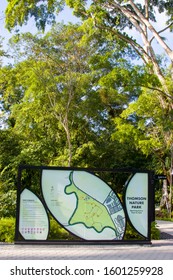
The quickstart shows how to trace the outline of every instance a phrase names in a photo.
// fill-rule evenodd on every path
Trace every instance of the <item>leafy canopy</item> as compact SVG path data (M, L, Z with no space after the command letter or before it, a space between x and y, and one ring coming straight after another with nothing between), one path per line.
M46 25L47 24L51 24L55 23L55 14L59 12L63 9L64 4L64 0L48 0L44 1L36 0L8 0L8 5L6 9L6 27L10 30L16 26L18 25L21 26L27 23L30 18L34 18L37 28L40 29L44 30Z

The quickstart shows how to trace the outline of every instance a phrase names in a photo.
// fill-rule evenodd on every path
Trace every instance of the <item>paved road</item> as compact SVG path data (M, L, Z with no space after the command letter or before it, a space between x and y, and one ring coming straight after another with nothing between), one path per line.
M164 221L160 220L155 221L157 222L157 225L158 229L162 232L160 233L165 233L169 235L170 235L170 239L172 235L172 239L173 237L173 222Z
M159 240L152 240L152 245L96 245L77 245L28 245L0 244L0 260L53 260L144 260L173 260L173 223L169 222L158 222L158 227L160 231L166 233L169 237L169 239Z
M150 260L173 260L173 240L165 240L161 242L159 241L155 241L150 245L144 246L138 245L128 246L130 245L102 246L82 246L84 245L77 246L69 245L71 246L49 245L1 245L0 248L0 259L3 260L30 260L80 260L93 260L91 259L100 260L143 260L141 259Z

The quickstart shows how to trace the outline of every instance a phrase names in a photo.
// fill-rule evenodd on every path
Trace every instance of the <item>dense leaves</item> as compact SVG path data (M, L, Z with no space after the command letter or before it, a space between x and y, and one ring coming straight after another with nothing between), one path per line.
M3 67L0 72L1 90L4 129L2 131L3 143L1 157L1 172L7 176L2 178L2 189L4 190L10 186L7 177L9 176L16 186L13 175L17 170L18 164L49 165L95 167L111 168L115 167L136 166L141 162L141 167L146 165L144 156L135 150L135 145L127 141L123 146L118 139L112 140L112 134L114 130L114 118L118 116L130 102L136 99L141 90L139 86L134 86L136 82L136 76L128 56L134 53L124 45L115 47L109 38L103 40L96 36L91 37L89 42L84 36L83 29L78 25L64 25L60 24L53 27L51 31L44 35L39 34L35 36L29 33L13 38L11 48L14 48L17 63L13 66ZM10 141L10 133L15 140Z
M37 28L44 30L46 24L51 24L55 22L55 12L58 12L62 10L64 2L63 0L49 0L45 1L35 0L36 1L30 0L23 0L19 1L13 0L8 0L9 3L6 10L6 26L9 30L15 26L18 25L23 26L21 25L26 24L29 19L30 18L34 18Z

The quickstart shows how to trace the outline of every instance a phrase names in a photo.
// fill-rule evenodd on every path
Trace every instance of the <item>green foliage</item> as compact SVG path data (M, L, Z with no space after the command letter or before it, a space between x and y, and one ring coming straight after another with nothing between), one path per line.
M11 189L15 189L16 188L17 180L17 172L19 161L18 162L18 157L21 151L20 140L20 136L17 136L14 131L11 130L13 129L6 129L2 130L1 128L0 135L0 144L1 142L0 149L0 192L2 192L9 193L7 192Z
M54 12L59 12L62 8L65 1L69 6L69 7L73 8L76 15L85 18L87 1L81 0L74 0L76 1L68 0L64 1L62 0L53 0L41 1L35 1L29 0L25 1L22 0L18 1L10 1L7 7L6 12L6 17L7 27L11 28L18 24L21 25L29 20L30 17L34 17L37 24L42 26L41 23L45 25L47 23L52 23L54 18ZM148 6L149 4L150 11L149 16L152 21L156 21L154 10L156 6L160 14L166 11L169 16L172 16L172 6L170 1L149 1ZM98 12L100 17L104 15L108 15L103 8L101 9L103 1L101 0L96 3L94 1L90 1L91 6L90 10L94 11L95 10ZM128 24L130 25L129 21L120 18L118 12L115 18L110 14L109 18L110 22L115 22L121 27ZM114 1L117 7L123 2L124 6L128 8L133 12L128 2L129 1ZM136 4L140 11L144 11L140 0L140 2Z
M127 226L125 236L125 240L143 240L143 237L138 234L128 223ZM160 232L157 227L157 223L156 222L152 222L151 225L151 239L155 240L159 240L160 238Z
M155 213L156 215L156 219L161 220L169 221L173 221L173 212L172 210L171 216L170 218L170 213L168 213L167 209L160 209L155 211L157 212Z
M51 218L50 221L50 230L48 238L50 240L71 240L72 238L72 237L68 231L67 231L56 222L58 221L55 221L55 220Z
M43 1L37 0L39 1L27 0L22 0L18 1L9 1L9 3L6 9L6 27L10 30L16 26L17 25L21 25L26 24L30 17L33 17L36 23L37 28L44 30L47 23L48 24L53 24L55 21L55 12L57 12L61 11L64 5L64 1L62 0L51 0Z
M159 173L167 173L169 178L170 159L170 155L172 139L173 124L171 114L168 113L169 110L166 104L163 109L163 103L159 101L162 100L162 97L158 95L158 91L145 90L143 89L138 99L130 104L122 113L122 114L115 119L115 123L117 128L116 132L113 135L113 139L119 138L122 143L127 141L127 139L132 139L137 149L141 150L141 152L147 156L152 155L151 169L153 167L155 171Z
M80 46L79 42L82 35L77 26L73 26L57 25L52 31L42 38L33 36L30 34L26 34L25 38L21 38L20 44L23 40L25 44L23 55L27 55L28 59L23 62L18 64L18 80L14 88L19 84L22 92L24 92L24 97L18 103L13 106L12 115L15 120L15 124L14 128L17 133L25 134L27 138L32 138L33 142L26 143L26 150L24 147L23 152L28 155L32 155L33 161L36 155L40 154L41 158L40 161L45 161L46 153L55 154L55 157L61 159L63 165L71 164L71 157L75 150L75 140L73 136L75 134L79 142L79 131L82 129L88 129L88 125L86 119L87 110L84 112L85 101L91 92L92 82L92 72L89 76L89 68L87 63L89 54L95 50L89 47ZM46 157L50 161L51 154ZM44 154L39 152L44 149ZM63 146L63 150L58 147ZM50 163L53 164L53 158ZM59 146L56 143L59 142Z
M87 166L93 167L100 166L100 160L104 166L116 166L115 158L127 166L125 152L136 152L128 145L122 149L121 148L117 138L116 142L111 140L111 135L114 128L113 118L122 112L124 106L128 104L129 100L134 99L137 94L132 87L125 87L132 79L132 66L124 58L128 56L122 46L120 50L114 46L109 38L100 41L98 37L93 37L90 42L86 43L82 41L84 33L79 25L68 25L58 24L44 36L38 35L34 36L29 33L19 36L17 42L13 41L13 45L20 54L19 62L13 68L9 68L2 69L3 102L8 111L8 121L13 119L13 125L12 129L19 138L19 142L21 150L16 158L18 163L39 165L44 164ZM118 91L125 88L123 93ZM123 156L119 156L124 150ZM3 77L7 77L4 82Z
M0 218L5 217L15 217L16 209L16 191L12 190L10 190L6 193L1 193L0 196Z
M158 228L157 227L157 223L156 222L152 222L151 225L151 239L155 240L159 240L160 238L160 232Z
M8 67L3 67L0 72L0 84L2 91L2 99L4 112L8 115L7 120L8 129L2 130L1 138L3 143L0 159L3 191L16 187L17 168L19 164L68 166L69 165L87 167L115 168L120 167L147 167L149 156L142 155L141 151L136 149L138 135L133 125L130 125L137 136L134 142L133 137L128 131L128 127L123 128L122 123L120 126L126 134L124 143L120 134L113 134L119 132L119 125L115 121L129 104L141 94L140 82L136 88L138 78L144 81L145 73L148 78L148 72L132 65L130 59L133 53L126 45L115 45L108 33L105 38L100 38L98 34L87 39L87 41L83 40L84 32L80 25L70 25L57 24L45 35L33 35L29 33L18 36L17 41L13 40L12 46L17 54L16 65ZM30 182L28 177L28 186Z
M0 218L0 242L7 242L11 243L14 242L15 230L15 219L11 217L9 218Z
M12 218L1 218L0 221L0 242L10 242L8 243L14 242L15 226L15 219L11 217ZM71 240L75 239L76 241L76 238L59 225L54 219L50 219L50 227L49 240ZM132 239L138 240L143 239L128 225L125 237L125 240L134 240ZM155 239L156 240L160 238L160 233L155 222L153 222L151 226L151 239Z
M126 230L124 238L126 240L143 240L143 237L137 233L129 223L127 223Z

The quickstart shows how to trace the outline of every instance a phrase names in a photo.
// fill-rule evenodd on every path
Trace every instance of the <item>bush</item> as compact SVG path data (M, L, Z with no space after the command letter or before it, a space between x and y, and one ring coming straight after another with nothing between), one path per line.
M1 218L0 221L0 242L12 242L10 243L14 242L15 230L15 220L12 216L11 218Z
M1 218L0 221L0 242L7 242L11 243L14 242L15 230L15 218L11 217L12 218ZM54 219L50 219L50 230L48 239L51 240L70 240L77 239L79 238L75 237L68 232L57 223ZM134 230L128 225L125 237L125 240L135 239L138 240L142 240L143 238ZM156 240L160 239L160 232L156 226L156 222L151 223L151 239L155 239Z
M0 242L5 242L12 243L14 242L15 232L15 218L11 217L9 218L1 218L0 221ZM65 240L69 240L73 239L73 236L58 224L54 219L50 219L50 230L48 239L51 240L61 240L59 239Z
M143 240L143 237L138 234L128 223L127 226L125 236L125 240ZM151 239L155 240L159 240L160 238L160 232L156 226L157 225L156 222L152 222L151 225Z
M53 219L51 217L50 222L50 230L48 238L50 240L71 240L72 238L72 237L68 231L67 231L62 227Z
M0 197L0 218L3 217L15 217L16 209L16 192L15 190L11 190L6 193L1 194Z
M160 238L160 232L158 228L157 227L156 228L157 224L156 222L152 222L151 225L151 239L155 240L159 240Z
M132 226L127 223L126 228L126 230L124 238L126 240L143 240L143 237L140 235L138 233Z
M170 213L167 213L169 212L165 209L163 209L159 210L161 209L157 210L155 213L156 217L156 219L161 220L169 220L167 221L173 220L173 219L171 219L172 216L173 218L173 212L172 210L171 217L170 217Z

